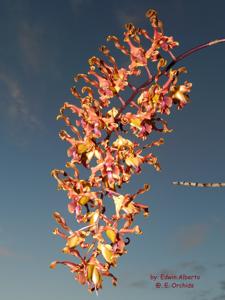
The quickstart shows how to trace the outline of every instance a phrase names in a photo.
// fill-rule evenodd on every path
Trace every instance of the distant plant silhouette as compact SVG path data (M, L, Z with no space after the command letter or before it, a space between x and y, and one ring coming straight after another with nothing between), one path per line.
M58 189L65 190L69 199L68 210L83 227L74 229L70 228L59 212L54 212L53 216L62 229L55 228L53 233L60 236L66 243L63 252L74 257L76 261L53 261L49 267L54 268L58 264L62 264L68 267L78 281L83 285L87 284L89 291L99 290L102 286L103 276L111 276L113 285L117 284L117 279L111 272L112 267L116 267L119 257L127 252L126 247L130 240L126 234L142 234L140 227L133 224L136 216L142 212L145 217L149 214L148 205L136 202L137 196L144 193L149 189L149 185L145 184L135 194L123 194L119 191L124 184L129 183L132 175L141 173L142 165L146 163L151 165L159 172L160 166L158 159L151 152L152 147L163 145L163 138L150 142L146 140L152 132L166 133L171 132L162 116L170 114L173 106L181 109L189 102L189 94L192 85L189 81L178 82L179 76L187 71L185 67L173 68L175 64L194 52L217 43L225 42L225 38L201 45L192 49L177 57L173 53L173 49L179 45L172 36L166 36L163 31L162 23L158 18L156 11L148 9L146 16L149 20L152 27L152 34L148 33L145 29L137 28L131 23L125 25L124 44L115 36L109 36L107 40L112 42L130 61L127 67L120 67L106 46L99 47L103 58L93 56L89 60L89 70L87 74L79 74L75 77L75 81L83 79L87 85L83 86L80 92L74 87L70 88L72 95L80 101L80 105L64 103L57 118L64 120L70 131L62 130L59 135L61 139L71 144L67 152L70 161L65 164L71 172L56 169L52 171L52 176L58 181ZM133 78L143 76L144 82L137 88L132 82ZM81 166L89 171L89 178L80 178ZM113 202L115 209L112 213L106 205L109 200ZM147 46L142 46L141 38ZM70 111L70 115L65 115L65 111ZM166 59L171 59L169 65ZM142 70L147 74L142 76Z

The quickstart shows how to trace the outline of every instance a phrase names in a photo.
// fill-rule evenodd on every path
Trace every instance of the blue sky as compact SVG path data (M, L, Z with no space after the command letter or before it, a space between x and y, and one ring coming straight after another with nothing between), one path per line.
M98 54L98 48L110 33L122 37L123 24L131 21L139 27L150 28L144 14L148 8L156 8L162 21L167 35L173 35L180 43L178 54L198 44L225 36L225 1L184 1L122 0L118 1L98 0L32 1L0 0L0 135L1 139L0 156L1 173L0 214L0 298L6 300L18 298L25 300L36 299L58 300L62 298L81 300L97 296L90 294L74 280L66 268L60 267L53 271L48 266L52 260L66 258L59 252L63 246L62 241L51 234L55 224L51 216L53 211L60 211L68 220L66 193L56 191L56 183L49 174L53 168L63 168L67 160L66 153L67 146L57 136L63 124L54 120L61 105L66 101L74 101L69 91L75 74L88 72L87 59ZM163 169L158 174L148 166L144 168L142 175L135 177L127 189L135 192L145 182L151 184L151 190L139 198L150 205L151 216L147 219L137 218L144 232L143 236L133 237L126 256L121 257L115 274L119 279L118 288L113 288L107 278L98 299L135 299L141 295L142 299L176 300L180 299L219 300L225 299L225 215L225 189L198 189L172 186L172 180L210 181L224 181L225 149L224 119L225 103L225 45L221 44L193 55L182 62L190 72L184 77L193 83L191 102L185 109L172 114L168 125L175 130L165 137L165 144L155 151ZM161 273L186 274L202 276L193 289L156 289L148 275Z

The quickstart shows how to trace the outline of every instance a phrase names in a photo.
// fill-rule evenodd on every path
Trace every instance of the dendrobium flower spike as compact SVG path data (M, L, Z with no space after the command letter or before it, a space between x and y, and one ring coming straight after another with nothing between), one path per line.
M57 264L62 264L68 267L78 282L83 285L87 285L89 292L97 291L102 288L104 277L111 277L113 285L117 285L117 278L109 271L118 265L119 257L127 253L126 245L131 241L127 234L142 234L140 227L134 224L136 215L141 213L145 216L149 215L148 205L136 202L136 197L148 191L150 186L146 184L134 194L123 194L120 189L129 182L133 174L140 174L144 163L152 165L158 172L161 168L157 158L151 152L143 154L148 148L150 152L152 147L162 145L165 140L161 137L154 141L148 141L149 137L153 132L168 133L172 131L164 120L162 115L170 115L173 106L182 109L188 102L192 84L187 81L179 83L180 75L187 72L186 67L172 68L175 64L191 54L202 49L225 41L221 39L209 42L196 47L176 57L172 51L180 44L171 36L165 36L163 26L155 10L148 10L146 16L149 20L153 30L149 34L146 29L136 28L131 22L125 25L124 39L122 43L116 36L108 36L107 41L113 42L115 47L130 59L128 67L119 67L115 59L110 53L109 48L104 45L100 47L100 51L107 60L93 56L88 61L90 70L85 74L78 74L75 78L75 82L82 79L86 85L79 92L75 86L71 88L72 95L79 100L80 104L64 103L57 118L63 120L70 131L60 130L59 137L70 144L67 153L70 160L66 164L66 168L71 169L72 173L56 169L50 174L57 180L58 188L67 191L69 213L75 216L77 222L74 229L70 228L60 213L54 211L53 216L55 220L61 227L62 231L57 228L53 230L53 234L60 236L65 242L63 253L73 256L75 261L55 261L50 264L50 268L55 268ZM133 76L141 76L144 71L147 75L147 81L137 87L130 83ZM90 176L85 179L80 179L80 171L83 167L89 171ZM107 201L112 201L115 208L113 214L107 211ZM132 95L125 100L120 93L128 89ZM137 143L127 137L133 134L142 143ZM147 40L149 46L145 49L141 43L141 38ZM75 115L73 120L64 114L68 111ZM167 59L163 56L166 52L172 60L168 65ZM163 85L159 80L160 76L165 78Z

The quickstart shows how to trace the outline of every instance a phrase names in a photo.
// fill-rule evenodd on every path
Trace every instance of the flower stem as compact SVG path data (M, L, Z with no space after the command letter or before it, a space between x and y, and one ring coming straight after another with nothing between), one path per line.
M163 69L161 73L161 74L157 76L159 77L165 74L176 64L181 61L185 58L198 51L211 46L221 43L225 43L225 38L220 38L222 39L218 39L204 43L194 47L187 51L174 58L169 64L168 66ZM124 105L121 106L118 112L117 116L119 116L132 101L133 101L137 94L147 88L155 79L157 75L150 77L146 82L145 82L137 88L133 87L132 88L133 92L130 97L126 100ZM111 131L107 136L106 139L109 139L112 133Z
M225 38L221 38L223 39L219 39L211 41L208 42L194 47L178 56L173 60L170 63L167 67L165 67L161 74L158 76L160 76L164 74L169 70L176 64L180 61L194 53L197 52L202 49L221 43L225 43ZM127 100L125 103L125 105L121 107L118 113L119 116L124 110L133 100L138 93L147 87L155 80L156 76L156 75L150 79L145 82L137 88Z
M197 52L202 49L215 45L221 43L225 43L225 38L221 38L223 39L219 39L211 41L207 43L202 44L191 49L185 52L177 57L166 67L166 71L167 71L178 62L189 56L193 53Z

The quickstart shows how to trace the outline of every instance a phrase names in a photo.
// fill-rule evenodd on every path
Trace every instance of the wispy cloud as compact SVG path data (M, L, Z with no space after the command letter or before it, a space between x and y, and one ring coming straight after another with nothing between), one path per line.
M212 216L210 221L213 226L217 226L217 230L224 232L225 228L225 219L223 217L219 216Z
M140 22L143 18L143 14L139 13L137 13L137 10L133 10L127 11L118 10L117 12L116 10L116 17L119 24L119 25L123 25L127 23L132 23L134 24Z
M0 80L2 80L5 84L8 90L9 99L6 107L8 116L13 120L21 119L19 120L22 121L26 123L30 126L40 126L40 122L36 116L32 113L29 107L29 105L24 96L22 89L17 80L15 80L7 75L3 73L0 73Z
M157 274L179 274L186 271L187 270L194 274L199 275L201 275L205 273L207 269L204 265L198 262L194 261L183 261L174 266L173 266L170 268L163 268L158 271Z
M86 5L90 4L90 3L94 1L92 0L70 0L69 3L71 7L73 12L76 13L77 13L80 7Z
M225 300L225 294L220 294L222 295L219 295L215 297L212 298L212 300Z
M32 112L30 100L29 102L23 93L23 89L19 82L12 77L7 74L2 72L0 75L0 82L1 80L6 89L6 93L4 93L4 97L1 95L3 99L1 107L1 111L2 117L5 117L5 121L9 132L15 139L14 141L20 144L24 144L25 140L25 135L31 130L38 129L42 129L43 125L36 115Z
M32 75L36 75L35 73L52 69L55 73L57 70L55 60L59 52L59 48L56 44L52 33L57 27L57 23L54 27L49 19L46 23L45 17L41 18L35 18L36 14L34 6L27 1L19 1L7 0L7 5L6 6L8 17L8 23L13 25L8 28L12 30L8 34L10 37L13 33L12 43L5 46L10 47L11 44L15 51L14 56L12 61L16 63L13 67L11 63L7 67L16 69L18 67L25 70L27 72Z
M219 282L221 294L218 295L212 298L212 300L225 300L225 280Z
M214 266L217 268L221 268L225 267L225 263L219 263Z
M186 261L188 262L183 262L178 265L178 266L181 270L183 269L187 269L191 270L194 274L199 275L201 275L205 273L206 271L206 266L195 261Z
M149 282L147 280L141 279L136 281L135 281L130 284L131 287L137 288L141 289L146 288L149 286Z
M193 295L192 300L206 300L210 298L208 298L212 293L212 289L205 289L201 290L197 290L193 291L194 293L194 297Z
M185 252L193 249L194 248L199 246L204 243L208 235L209 229L208 225L206 224L195 224L185 227L181 228L178 233L177 236L178 245L177 246L181 249L177 249Z
M9 256L13 256L13 252L9 249L3 246L0 246L0 256L9 257Z
M178 271L174 268L175 269L164 268L162 269L157 273L162 274L176 274L177 272Z
M220 290L220 294L211 298L211 300L225 300L225 280L223 280L219 282ZM218 292L218 289L217 290Z
M32 255L28 253L29 254L24 253L22 254L18 252L15 252L9 248L5 246L1 246L0 244L0 259L1 257L4 258L11 258L16 259L22 261L30 261L35 259Z
M42 64L44 50L43 52L43 31L41 27L36 25L37 26L33 25L25 21L23 21L19 23L18 28L18 40L21 51L24 59L26 63L30 65L37 72Z

